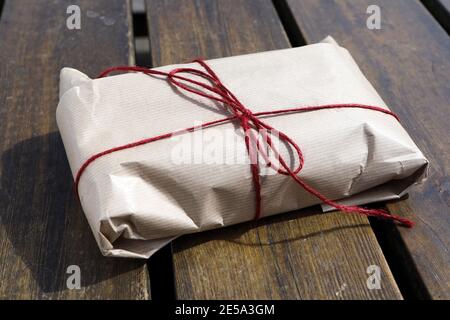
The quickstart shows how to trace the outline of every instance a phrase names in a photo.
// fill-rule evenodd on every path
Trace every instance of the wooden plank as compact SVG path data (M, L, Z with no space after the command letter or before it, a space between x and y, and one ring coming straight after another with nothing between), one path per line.
M401 298L393 278L366 218L338 213L319 215L317 207L259 221L183 237L174 241L174 264L178 299L214 298L235 299L294 299ZM289 43L271 1L247 1L243 0L223 1L182 1L159 0L147 2L152 57L155 65L161 65L185 61L197 56L212 58L289 47ZM376 264L382 269L382 290L369 290L366 285L367 276L366 272L367 266Z
M298 1L288 0L295 21L300 27L307 42L315 42L330 34L351 52L365 73L388 104L400 117L404 126L430 161L431 165L428 182L411 190L408 200L396 202L388 205L390 211L412 218L418 225L412 230L398 228L403 240L415 264L404 268L416 268L431 297L437 299L450 299L450 216L449 212L450 194L449 170L450 166L450 147L448 143L450 116L450 39L441 27L418 1L403 0L399 1L378 0L350 1L318 1L314 0ZM370 30L366 28L366 8L370 5L378 5L381 10L381 30Z
M70 0L53 2L30 0L14 1L6 0L0 24L0 137L1 162L0 217L0 299L145 299L149 297L149 283L144 261L114 259L102 257L72 188L72 179L65 153L55 121L55 112L58 101L59 71L64 66L75 67L94 77L104 68L114 65L132 63L133 51L130 42L130 26L129 3L121 0L81 1ZM79 5L81 12L81 30L69 30L66 26L66 9L71 4ZM69 274L65 273L70 265L79 265L81 273L81 289L69 290L66 285Z

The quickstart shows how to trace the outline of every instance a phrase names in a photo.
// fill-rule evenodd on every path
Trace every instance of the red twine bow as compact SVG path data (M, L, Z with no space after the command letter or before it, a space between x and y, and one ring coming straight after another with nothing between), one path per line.
M285 134L262 121L259 117L264 116L301 112L307 112L326 109L351 108L365 109L384 113L393 117L399 121L397 115L390 111L379 107L359 104L338 104L302 107L254 113L243 105L235 95L225 87L213 70L202 60L193 60L203 67L204 71L192 68L176 68L169 72L159 71L141 67L123 66L110 68L102 72L98 78L102 78L114 71L129 71L140 72L145 74L164 77L168 82L181 89L220 103L233 115L225 118L208 122L202 124L112 148L96 154L87 159L78 170L75 180L75 189L77 193L81 176L88 166L97 159L112 153L127 149L133 148L156 141L169 138L176 134L190 132L202 128L238 120L245 134L245 144L250 160L250 165L255 193L255 220L261 217L261 193L260 170L258 154L264 159L267 165L283 175L289 176L305 190L319 199L325 204L347 213L356 213L368 216L372 216L394 221L407 227L413 227L413 222L405 218L389 214L386 210L364 208L357 206L341 205L328 198L305 182L298 176L304 165L304 157L298 144ZM295 169L291 169L275 147L272 140L267 131L277 135L279 139L292 148L299 160L299 164ZM270 160L266 151L270 149L281 167L277 169ZM208 83L185 77L181 74L190 74L205 79ZM259 141L252 130L258 130L262 134L263 144Z

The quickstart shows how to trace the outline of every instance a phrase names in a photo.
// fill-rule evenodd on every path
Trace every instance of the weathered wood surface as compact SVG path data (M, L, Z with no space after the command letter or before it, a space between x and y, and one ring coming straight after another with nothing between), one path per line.
M120 0L82 1L69 0L65 1L6 0L0 24L0 147L1 154L0 171L1 182L0 199L0 298L19 299L64 299L69 298L138 299L149 298L149 283L144 261L105 258L101 256L79 204L72 191L72 178L55 120L55 112L58 100L59 71L64 66L73 66L94 77L104 67L132 62L133 52L130 42L130 27L129 2ZM66 26L66 8L73 3L81 7L81 30L69 30ZM81 290L68 290L66 284L67 277L66 270L69 265L78 265L81 270Z
M450 158L449 131L450 115L450 39L443 29L418 1L404 0L394 1L384 0L344 1L288 0L289 7L307 43L313 43L330 34L342 45L348 48L364 72L388 104L400 117L404 126L430 161L431 165L428 181L423 185L415 187L407 200L388 204L389 211L409 217L418 224L412 229L399 228L402 240L411 255L413 263L403 271L408 274L409 268L416 268L432 299L450 299L450 209L450 182L449 178ZM366 28L366 10L369 5L378 5L381 9L381 30L370 30ZM397 252L399 259L403 253Z
M258 298L291 299L400 298L400 294L378 244L366 218L342 213L320 214L318 207L218 230L183 237L174 241L174 265L178 298L187 299L209 298L254 299ZM271 1L247 1L243 0L223 1L204 1L148 0L147 5L152 57L155 66L187 61L198 56L213 58L290 47L288 40ZM380 265L382 272L382 290L369 290L366 285L368 265Z

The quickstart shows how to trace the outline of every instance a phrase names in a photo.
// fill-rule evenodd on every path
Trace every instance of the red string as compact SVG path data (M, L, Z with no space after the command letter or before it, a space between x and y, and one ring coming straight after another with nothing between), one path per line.
M307 112L326 109L355 108L370 110L384 113L398 119L397 115L390 111L376 106L357 104L338 104L315 106L309 106L254 113L245 107L231 91L226 88L212 69L202 60L195 60L205 71L192 68L176 68L169 72L160 71L141 67L125 66L113 67L102 72L98 78L104 77L114 71L133 71L155 76L160 76L178 88L220 103L231 112L232 116L208 122L184 129L149 138L112 148L96 154L87 159L78 170L75 180L75 189L78 195L78 187L82 174L90 164L99 158L123 150L133 148L156 141L169 138L175 134L190 132L202 128L238 120L245 134L245 145L250 158L250 165L255 192L255 220L261 217L261 189L259 159L258 155L264 159L267 165L281 174L289 176L305 190L319 199L325 204L347 213L356 213L368 216L372 216L394 221L407 227L412 227L414 223L408 219L393 215L384 210L363 208L358 206L341 205L328 198L302 180L298 175L304 165L304 158L300 147L290 137L262 121L259 117L298 112ZM278 135L279 139L291 147L299 161L296 169L291 169L275 147L270 136L274 134ZM272 151L280 166L277 168L269 159L266 150ZM183 76L183 74L190 74L206 80L207 83ZM257 130L263 134L263 146L252 130Z

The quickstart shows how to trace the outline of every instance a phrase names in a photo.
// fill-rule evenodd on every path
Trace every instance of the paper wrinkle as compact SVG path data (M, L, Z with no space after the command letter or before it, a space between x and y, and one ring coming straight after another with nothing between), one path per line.
M359 131L362 132L367 149L361 155L361 161L359 165L359 169L356 175L350 179L350 183L347 189L343 195L347 197L353 194L353 190L358 181L362 178L365 171L370 162L373 160L374 146L375 145L373 141L374 136L371 132L370 127L367 123L363 123L359 128Z
M135 240L131 240L122 238L114 243L114 249L111 245L111 248L106 250L102 250L102 253L106 256L110 257L135 258L148 259L152 255L160 248L173 241L176 237L167 238L149 241Z
M66 67L61 70L60 75L60 79L59 98L61 99L62 96L70 89L78 86L85 82L88 82L92 80L88 77L88 76L81 72L75 69Z
M390 182L356 194L347 198L336 200L337 203L345 205L362 205L377 202L395 200L399 199L408 193L409 190L415 185L424 183L427 178L428 166L428 161L425 161L420 169L417 170L412 176L398 180L393 180ZM335 208L325 204L321 205L323 212L328 212L336 210Z
M144 238L139 236L136 230L136 216L132 213L122 215L121 217L110 217L109 219L100 221L100 231L108 240L112 244L118 239L122 237L133 240L145 240Z
M140 171L133 171L126 179L133 179L136 183L131 185L128 181L126 184L118 182L118 176L111 175L110 177L113 182L114 186L111 197L115 199L114 202L120 201L121 205L108 212L108 216L104 220L112 220L112 230L120 230L126 225L127 219L120 219L123 215L122 211L126 208L132 211L126 215L133 218L133 227L127 229L132 231L133 237L127 237L128 234L124 234L126 238L135 239L155 239L161 236L157 234L150 234L141 227L150 221L152 222L153 227L170 227L171 233L165 236L175 235L183 230L197 231L200 227L190 217L183 208L183 201L173 196L162 182L158 182L157 179L151 179L144 174L138 174L134 176L132 174ZM158 194L160 198L159 203L153 204L149 206L146 212L141 212L145 205L139 210L133 205L147 200L136 196L136 195L145 193L154 194ZM154 175L159 171L153 167L149 167ZM152 216L158 219L156 221L151 221ZM169 180L165 182L174 181L168 176ZM127 203L134 203L131 207ZM142 169L146 166L138 166ZM194 196L189 199L195 200ZM157 212L154 207L158 207ZM114 219L117 219L115 224ZM184 191L185 189L179 189Z
M401 143L397 140L383 134L381 130L371 124L366 122L360 126L362 134L363 134L366 147L366 152L361 154L361 161L359 165L359 170L355 176L351 178L348 188L343 195L347 197L363 191L367 187L366 180L361 184L360 182L365 178L364 174L373 168L379 166L384 166L386 162L399 164L393 173L385 176L384 180L380 180L373 182L373 186L382 184L392 179L401 179L407 175L413 174L410 172L406 172L404 162L417 159L417 155L416 151ZM377 143L375 139L382 140L388 140L391 146L399 145L395 152L393 149L390 153L392 157L380 159L380 155L384 153L382 150L377 152L374 148L378 145L385 145L388 143L382 142ZM423 160L419 159L418 165L426 163ZM411 165L410 168L416 168L416 165Z
M98 245L105 256L139 258L147 258L163 246L180 235L207 230L251 220L255 209L255 193L248 164L237 164L232 162L247 158L242 132L237 123L229 123L201 131L208 140L215 131L237 130L238 145L231 144L237 135L223 137L220 143L232 156L224 163L174 163L172 152L176 148L189 146L189 140L166 139L99 158L86 169L79 183L80 201ZM346 204L362 204L401 197L413 184L426 178L428 162L403 128L393 117L374 111L354 109L340 109L299 113L263 118L266 123L282 131L299 144L305 156L305 166L299 175L302 179L328 197ZM110 148L228 116L221 106L208 100L183 93L159 78L133 73L92 80L75 69L65 68L61 71L60 100L57 110L57 120L73 176L89 156ZM212 60L208 62L229 89L249 108L255 112L302 106L342 103L359 103L388 108L360 70L347 50L338 46L330 36L324 43L289 49ZM268 216L320 204L319 200L301 188L290 177L274 174L261 177L262 215ZM279 151L285 159L292 160L292 150L282 146ZM166 71L176 67L199 67L190 63L157 68ZM192 150L190 156L206 154L207 150L200 151Z

